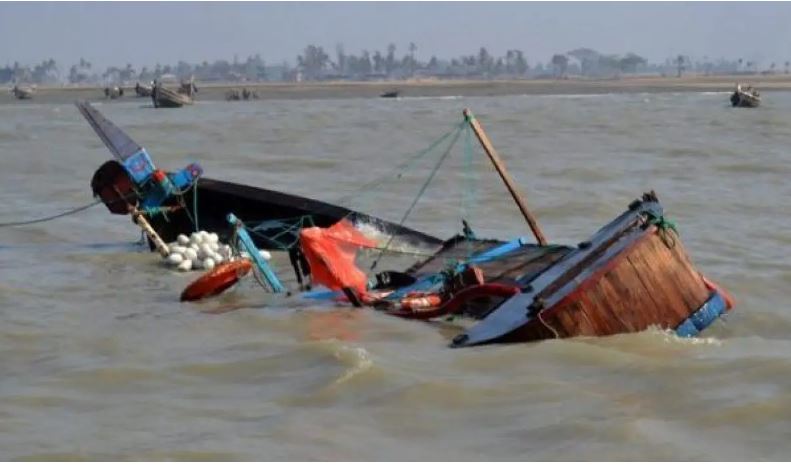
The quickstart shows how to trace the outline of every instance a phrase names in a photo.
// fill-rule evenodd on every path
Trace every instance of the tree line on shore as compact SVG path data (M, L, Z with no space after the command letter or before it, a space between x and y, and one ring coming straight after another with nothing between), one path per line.
M84 58L65 69L50 58L32 66L22 65L17 62L0 67L0 83L73 84L91 84L146 83L163 77L186 78L192 77L201 82L221 81L230 82L352 80L401 80L413 78L465 79L524 79L547 78L562 79L572 76L598 78L617 78L624 75L680 75L688 73L707 75L718 74L762 73L766 74L789 73L789 60L780 65L773 63L763 69L754 61L703 58L694 60L684 55L669 58L663 63L651 64L644 58L632 52L622 55L601 53L587 47L555 54L544 63L540 61L530 64L522 50L509 48L503 56L494 56L483 46L476 53L443 60L434 56L422 61L416 55L418 48L415 43L409 43L405 54L398 56L396 44L389 44L384 52L364 50L357 54L347 54L343 45L338 44L333 52L325 51L322 46L309 45L298 55L293 66L288 63L269 65L257 54L240 61L235 55L233 61L223 60L193 64L181 61L173 65L157 64L153 67L144 66L138 70L130 64L123 66L111 66L102 71Z

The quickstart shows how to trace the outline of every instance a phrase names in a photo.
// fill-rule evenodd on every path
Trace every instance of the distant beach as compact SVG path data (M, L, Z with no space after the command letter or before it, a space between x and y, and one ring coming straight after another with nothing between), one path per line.
M768 75L693 76L675 77L627 77L615 79L584 79L580 78L521 80L447 80L429 79L402 81L351 82L274 82L252 83L198 83L198 100L223 100L229 90L246 88L257 93L260 99L301 99L368 98L377 97L386 92L397 91L404 97L483 96L581 94L622 93L707 92L731 92L737 83L750 83L762 92L791 90L791 75ZM64 103L82 99L93 100L105 100L102 86L65 86L61 87L38 87L33 101ZM122 100L136 99L133 87L125 87L125 94ZM16 101L11 94L0 97L0 102Z

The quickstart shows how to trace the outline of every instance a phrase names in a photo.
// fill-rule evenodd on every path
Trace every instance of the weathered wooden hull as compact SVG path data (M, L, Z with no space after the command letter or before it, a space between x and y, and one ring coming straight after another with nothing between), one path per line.
M521 293L505 301L480 322L454 340L453 346L467 346L497 342L521 342L580 336L602 336L641 331L653 326L674 330L686 336L691 331L689 322L700 331L727 309L727 303L716 303L727 295L712 287L693 266L679 238L661 217L661 206L648 194L644 201L602 229L589 241L584 243L537 277L523 284ZM699 321L701 311L705 314L706 322Z
M730 98L731 103L733 107L739 107L754 108L759 106L761 101L760 97L754 96L750 94L738 91L735 91Z
M193 104L193 99L189 96L159 86L155 87L151 96L155 107L160 108L175 108Z
M652 326L674 330L706 303L712 294L705 285L699 273L693 268L679 239L671 232L660 233L656 228L650 228L644 236L587 279L575 290L549 309L506 337L502 341L527 341L580 336L603 336L642 331Z

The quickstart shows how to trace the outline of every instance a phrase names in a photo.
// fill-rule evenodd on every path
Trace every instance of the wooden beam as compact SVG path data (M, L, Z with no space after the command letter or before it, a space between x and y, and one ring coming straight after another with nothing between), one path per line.
M168 247L149 223L142 212L138 211L133 211L133 220L146 234L152 242L162 257L166 257L170 255L170 249Z
M543 246L547 245L546 239L539 226L537 221L528 208L526 202L523 197L519 192L507 171L505 165L500 158L480 124L469 109L465 108L463 114L473 130L487 155L491 161L528 224L538 243L538 245Z

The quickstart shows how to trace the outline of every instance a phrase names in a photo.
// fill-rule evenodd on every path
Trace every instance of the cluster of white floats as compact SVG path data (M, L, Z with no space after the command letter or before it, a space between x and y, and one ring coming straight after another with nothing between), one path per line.
M170 255L164 258L166 264L180 271L201 270L211 270L219 264L238 258L230 246L219 242L218 234L202 231L193 233L189 236L182 234L177 237L177 241L169 244ZM265 250L259 250L260 255L266 260L271 259L271 254ZM246 252L241 257L250 258Z

